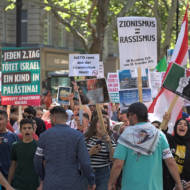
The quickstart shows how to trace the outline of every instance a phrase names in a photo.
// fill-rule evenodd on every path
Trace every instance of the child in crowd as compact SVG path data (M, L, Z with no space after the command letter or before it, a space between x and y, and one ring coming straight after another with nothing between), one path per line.
M35 140L33 139L34 129L34 124L32 120L27 118L21 120L20 125L20 129L22 136L22 141L17 142L13 144L13 146L11 154L11 165L9 171L8 180L11 185L16 189L23 190L32 190L36 189L39 185L39 180L38 176L35 172L33 162L33 158L36 150L37 144Z

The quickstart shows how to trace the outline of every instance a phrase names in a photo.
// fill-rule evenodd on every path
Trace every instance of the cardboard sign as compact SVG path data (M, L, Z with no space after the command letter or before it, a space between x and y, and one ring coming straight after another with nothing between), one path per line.
M109 101L109 96L107 88L107 86L106 82L104 78L100 79L90 79L83 81L77 81L77 86L80 88L78 89L82 105L83 104L91 104L104 103L108 103Z
M59 104L66 105L70 105L69 96L71 93L71 87L59 87L58 89L57 100Z
M190 100L190 71L185 69L185 68L177 64L173 64L169 71L163 84L163 87L182 97L188 100Z
M97 78L104 78L104 66L103 62L99 62L99 69Z
M133 103L138 102L139 98L138 89L129 89L125 90L119 91L120 105L122 107L126 107ZM143 102L150 102L152 101L151 90L150 88L145 88L142 90L143 98Z
M154 71L150 72L151 90L152 88L152 96L154 99L157 95L162 85L162 75L164 75L160 72L154 72L156 71L152 72Z
M107 78L107 82L108 90L110 98L110 101L113 103L119 103L119 84L118 73L108 73Z
M98 75L99 67L99 55L97 54L69 54L69 76L96 76Z
M118 31L118 35L120 59L120 68L121 70L130 69L137 67L149 68L153 68L156 66L157 62L157 29L156 20L155 18L143 17L120 17L117 21Z
M2 85L1 89L2 97L1 101L2 105L26 105L39 106L40 104L40 49L38 48L3 48L2 51Z
M123 71L118 71L119 81L119 89L122 90L127 89L138 88L138 83L137 78L138 76L134 73L137 73L133 70L121 70ZM149 83L149 73L147 68L142 74L142 88L148 88L150 86Z

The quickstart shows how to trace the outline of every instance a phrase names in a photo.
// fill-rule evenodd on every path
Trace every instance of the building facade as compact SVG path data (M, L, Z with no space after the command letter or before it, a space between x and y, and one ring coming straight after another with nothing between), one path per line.
M38 5L28 0L23 0L21 19L22 35L22 39L21 37L23 47L41 47L41 76L42 80L46 80L49 75L47 74L51 72L60 71L67 72L69 67L68 57L70 53L85 53L80 41L74 38L72 34L66 31L64 26L56 20L56 19L51 13L44 10ZM0 3L0 21L0 47L16 47L16 9L4 11L7 4L7 0L1 0ZM112 30L107 30L104 43L104 53L103 57L105 77L108 72L114 72L119 69L118 58L118 47L117 43L112 40Z

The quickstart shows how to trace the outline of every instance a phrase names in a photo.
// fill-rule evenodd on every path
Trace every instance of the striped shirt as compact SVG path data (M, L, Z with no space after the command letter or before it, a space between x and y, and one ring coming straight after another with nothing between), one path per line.
M91 167L94 168L100 168L105 167L110 165L109 152L108 143L104 142L106 141L101 141L101 150L97 153L99 154L95 154L90 156L91 162ZM88 151L95 145L98 143L96 142L101 140L94 136L90 138L85 140ZM111 142L113 149L114 147L115 149L116 145L113 139L111 137Z

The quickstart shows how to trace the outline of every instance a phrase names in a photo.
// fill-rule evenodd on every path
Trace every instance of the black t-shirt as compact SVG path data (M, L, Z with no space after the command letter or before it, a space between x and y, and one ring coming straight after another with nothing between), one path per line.
M13 185L14 188L21 190L36 190L39 184L39 178L35 171L33 161L34 156L37 146L36 140L35 142L33 139L33 141L29 143L25 143L21 141L19 142L14 143L13 146L11 156L11 160L16 161L17 165L12 185Z

